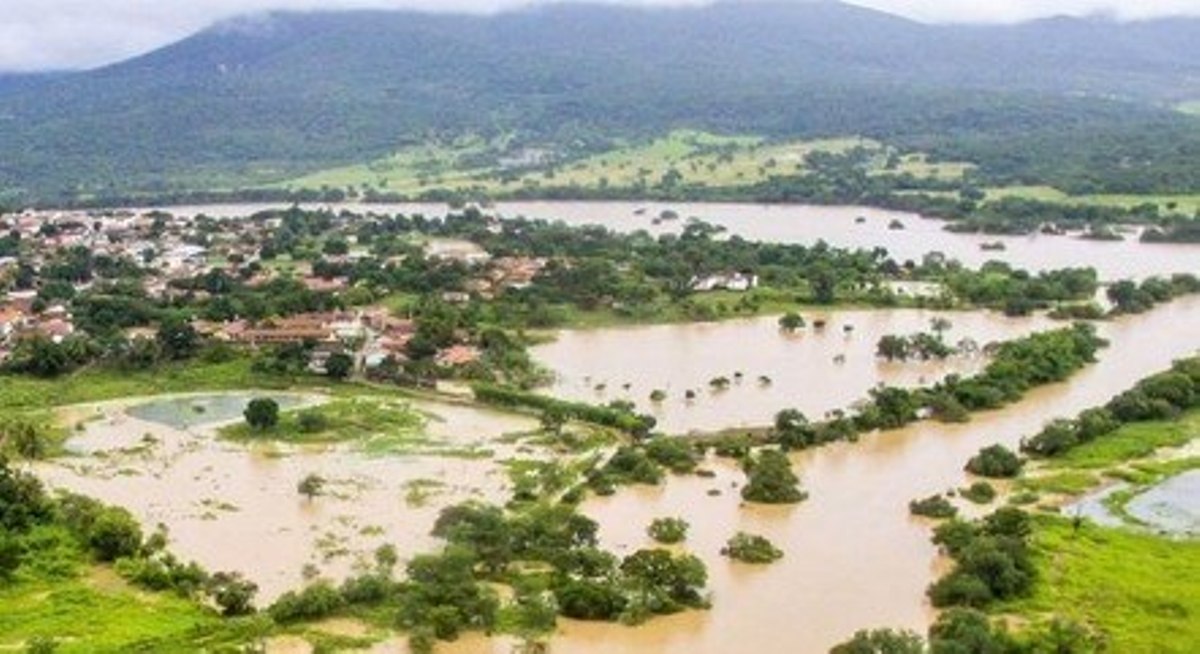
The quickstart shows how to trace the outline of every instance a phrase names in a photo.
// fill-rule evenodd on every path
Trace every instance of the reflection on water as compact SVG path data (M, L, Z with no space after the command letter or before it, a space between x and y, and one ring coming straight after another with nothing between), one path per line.
M1000 260L1031 271L1088 266L1095 267L1103 280L1138 278L1182 272L1200 273L1200 246L1177 244L1142 244L1132 234L1124 241L1098 241L1051 235L1000 236L956 234L945 231L943 221L924 219L915 214L859 207L833 206L690 203L569 202L501 202L494 210L503 217L522 216L566 222L572 224L598 224L620 231L646 230L654 234L680 230L680 220L653 225L652 218L668 207L684 218L696 217L721 226L748 239L772 242L811 244L821 239L837 247L873 249L882 245L897 261L918 260L935 250L974 268L989 260ZM422 213L430 217L446 214L446 204L397 204L379 205L337 204L319 205L365 213ZM245 204L168 208L181 215L242 216L267 208L286 206ZM982 244L1002 242L1006 249L985 251ZM906 226L903 230L888 229L894 219ZM642 215L634 214L641 207L647 209Z
M679 325L560 331L555 341L533 349L535 360L557 374L547 393L561 397L595 403L628 399L659 420L658 428L671 434L770 424L778 410L797 407L813 420L830 410L847 408L878 384L914 386L932 383L949 373L972 374L986 363L981 356L955 356L944 362L885 362L874 354L880 336L928 331L933 317L944 317L954 325L944 336L950 345L969 337L981 345L993 341L1008 340L1056 325L1041 318L1012 319L993 312L941 313L914 309L833 311L806 315L810 327L790 335L780 331L775 317ZM709 381L724 376L732 382L727 389L713 390ZM655 390L665 391L666 399L655 403L649 396ZM828 323L822 331L811 327L820 318Z

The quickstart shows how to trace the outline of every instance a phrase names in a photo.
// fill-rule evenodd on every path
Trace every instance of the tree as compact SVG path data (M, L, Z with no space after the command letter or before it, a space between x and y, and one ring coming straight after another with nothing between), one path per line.
M795 312L788 312L778 320L780 328L786 332L791 333L803 328L806 324L804 318L799 314Z
M272 398L255 398L250 401L244 412L245 421L251 428L261 431L275 427L278 423L279 417L279 404Z
M966 470L976 475L992 478L1008 478L1015 477L1020 471L1023 466L1023 462L1018 455L1002 445L997 444L981 449L978 454L971 458L966 465Z
M199 346L199 335L193 326L184 318L174 315L162 320L156 335L156 340L165 356L173 360L181 360L189 358L194 355Z
M254 611L253 600L258 590L257 585L244 579L240 573L218 572L210 578L207 590L221 611L222 615L229 617L246 615Z
M890 629L880 629L878 630L863 630L856 632L853 638L832 648L829 654L924 654L925 650L923 641L919 635L909 631L898 631Z
M325 367L327 376L339 380L347 379L353 371L354 367L354 359L349 355L345 353L335 353L330 355L326 361Z
M326 481L323 477L315 473L310 473L301 479L297 486L297 491L311 501L317 496L322 494Z
M542 411L540 418L540 423L543 430L557 435L561 433L563 426L568 422L568 416L563 410L557 407L551 406Z
M830 264L824 263L816 266L809 272L807 279L812 292L812 298L816 304L833 304L836 300L836 293L837 281L836 274Z
M702 561L690 554L674 554L662 549L642 549L625 558L621 563L620 570L623 576L642 592L655 597L661 603L659 612L668 613L676 611L680 607L698 607L704 603L701 593L707 582L707 571Z
M765 450L756 457L748 457L745 467L749 478L748 482L742 489L741 494L744 499L751 502L770 504L779 504L796 503L805 499L806 494L799 489L799 478L792 472L790 462L786 455L774 450Z
M140 548L143 540L140 526L130 513L122 508L106 507L98 515L88 531L87 543L99 560L109 562L136 554Z
M647 529L647 534L657 542L665 544L676 544L685 540L689 527L688 523L680 518L669 517L665 518L655 518Z
M951 609L941 615L930 629L929 634L930 654L1008 654L1016 650L1014 641L1001 628L993 627L985 614L970 609Z
M757 564L764 564L771 563L783 557L783 552L765 537L743 532L739 532L728 540L721 553L729 558L746 563Z
M937 336L939 340L944 337L944 333L950 330L953 326L950 320L940 316L933 318L930 322L930 328Z
M885 358L890 362L894 361L898 359L903 361L908 359L910 352L910 344L908 338L901 336L888 334L881 337L877 343L876 350L877 356Z

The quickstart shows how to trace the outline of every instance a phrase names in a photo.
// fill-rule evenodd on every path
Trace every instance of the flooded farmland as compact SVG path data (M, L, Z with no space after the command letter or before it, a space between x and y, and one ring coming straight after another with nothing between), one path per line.
M560 331L553 342L533 348L534 359L555 373L555 382L544 391L556 396L593 403L628 399L658 420L658 428L668 433L711 432L727 428L769 425L779 410L796 407L815 420L831 410L847 408L879 383L910 387L934 382L949 373L970 374L983 367L986 359L977 352L954 356L944 361L888 362L875 356L876 343L886 334L906 335L929 330L933 318L945 318L952 325L943 338L951 345L969 338L981 347L990 342L1008 340L1055 326L1043 318L1008 318L993 312L940 312L900 309L896 310L844 310L807 314L808 327L791 334L781 331L774 317L691 324ZM731 381L727 388L712 389L709 382L722 376ZM662 401L650 401L650 394L658 389L667 395ZM812 327L819 320L827 323L823 330Z
M817 654L864 628L890 626L925 631L934 615L923 593L944 565L930 539L930 522L909 515L908 501L967 484L963 463L981 447L998 442L1013 447L1052 418L1069 416L1104 401L1142 378L1200 350L1200 298L1187 298L1145 314L1102 324L1101 333L1112 342L1097 362L1067 382L1040 388L1006 409L980 414L967 424L920 423L904 429L794 454L794 466L811 498L798 506L775 508L743 507L736 486L743 478L732 462L710 461L716 478L674 477L663 487L620 492L614 497L591 499L582 508L602 525L601 536L606 546L625 553L649 544L644 529L655 517L680 516L692 523L687 546L708 564L714 609L657 619L639 628L567 622L552 643L554 654L613 653L724 654L730 652ZM764 534L785 551L785 557L767 570L732 564L718 553L727 538L740 529ZM509 651L502 645L477 642L446 647L455 654Z
M441 507L471 498L501 501L506 495L507 478L497 459L514 454L514 446L496 442L503 435L536 429L536 421L474 408L423 402L414 407L429 415L425 432L435 442L450 447L487 447L495 456L471 457L440 453L372 455L345 445L293 446L270 443L241 444L217 439L216 428L231 417L214 412L217 422L196 423L192 406L239 407L250 396L225 394L111 402L67 408L63 417L81 430L67 445L80 454L39 465L36 473L53 487L71 490L129 509L148 529L163 523L169 530L171 550L186 560L195 560L207 569L240 571L260 586L260 600L268 601L285 591L304 585L304 568L335 578L347 576L379 546L391 542L404 557L437 548L429 532ZM327 479L326 494L311 501L297 493L297 482L310 473ZM323 402L320 396L291 396L292 406Z

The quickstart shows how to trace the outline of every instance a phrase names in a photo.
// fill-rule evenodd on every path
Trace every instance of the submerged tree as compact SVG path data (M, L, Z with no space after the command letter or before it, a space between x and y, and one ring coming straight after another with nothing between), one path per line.
M807 495L799 489L799 479L791 470L790 461L783 453L773 450L764 450L757 456L748 458L745 465L749 480L742 490L742 498L751 502L769 504L784 504L801 502Z

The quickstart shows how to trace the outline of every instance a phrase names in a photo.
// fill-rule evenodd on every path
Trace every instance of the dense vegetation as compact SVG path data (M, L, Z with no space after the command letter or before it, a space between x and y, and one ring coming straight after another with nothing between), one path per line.
M1079 446L1113 433L1124 425L1131 423L1174 419L1187 410L1200 406L1200 358L1193 357L1175 363L1170 370L1149 377L1139 382L1135 387L1116 396L1104 405L1083 411L1074 419L1059 419L1048 424L1037 434L1025 439L1020 446L1023 451L1035 457L1054 457L1064 455Z
M92 646L118 649L136 641L141 648L177 651L199 647L201 642L216 644L243 642L259 629L251 624L218 620L218 612L204 607L208 603L228 618L252 612L256 587L235 574L210 574L193 563L184 563L165 550L166 536L162 531L147 536L129 512L76 495L50 495L36 479L0 458L0 599L11 619L1 620L6 636L17 635L52 646L76 638L85 638ZM129 588L107 593L78 582L96 565L110 565ZM32 606L44 602L47 588L55 589L71 601L60 601L57 617L26 615ZM107 626L86 613L88 607L104 607ZM134 588L165 594L148 603Z
M558 614L577 619L639 623L653 616L708 606L703 592L708 577L703 563L693 556L654 549L640 550L621 559L597 548L596 523L565 505L533 503L509 512L494 506L470 503L443 509L432 532L449 543L442 553L416 556L406 566L403 582L393 579L394 552L385 549L377 554L375 569L346 581L339 587L320 581L301 591L286 593L268 611L278 623L309 621L355 609L395 612L395 624L410 631L413 648L425 652L435 639L452 640L465 630L495 630L503 616L524 625L517 631L540 636L553 630ZM515 589L515 600L505 605L488 583L503 583Z
M786 448L802 448L840 440L850 440L870 431L893 429L915 422L924 414L948 422L966 421L971 412L997 408L1015 401L1031 388L1062 380L1094 360L1096 351L1106 344L1091 325L1079 323L1071 327L1040 333L999 344L992 353L992 359L980 374L964 378L953 374L929 388L910 389L882 386L872 389L868 399L860 403L853 416L841 413L830 419L816 423L810 422L797 410L785 410L778 414L770 438Z

